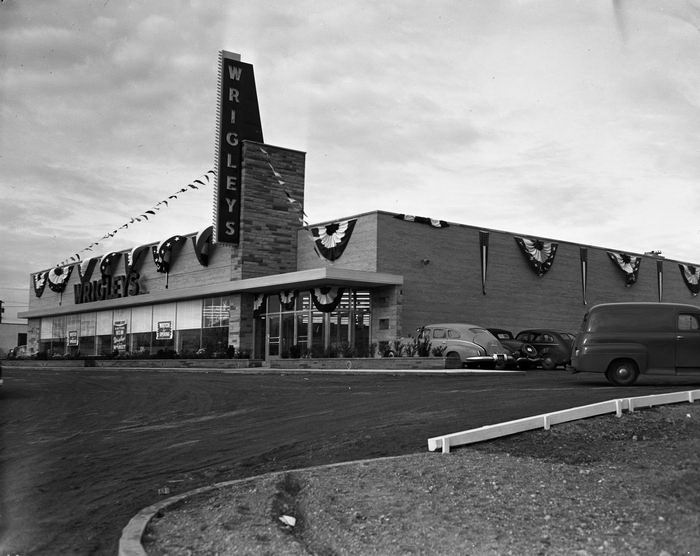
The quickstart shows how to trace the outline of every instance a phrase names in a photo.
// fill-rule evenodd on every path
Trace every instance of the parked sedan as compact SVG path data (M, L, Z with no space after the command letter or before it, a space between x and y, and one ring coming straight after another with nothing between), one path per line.
M572 334L546 329L532 329L522 331L517 334L516 339L517 340L531 344L537 351L540 358L542 367L547 370L553 369L559 366L566 366L570 361L573 338Z
M430 324L421 329L418 340L429 341L431 350L439 349L448 360L452 360L454 366L480 367L487 368L504 368L508 365L514 363L514 359L507 349L486 329L477 325L460 323L444 323L440 324Z
M520 369L528 369L533 368L540 364L541 362L537 349L532 345L524 341L515 339L511 331L504 329L494 328L487 329L497 338L502 345L510 351L517 364Z

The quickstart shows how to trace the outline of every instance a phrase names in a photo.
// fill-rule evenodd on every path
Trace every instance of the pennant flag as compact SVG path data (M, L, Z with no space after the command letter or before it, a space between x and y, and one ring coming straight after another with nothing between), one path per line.
M429 225L436 228L444 228L450 226L446 221L429 218L425 217L417 216L406 214L399 214L394 216L395 218L410 222L414 222Z
M292 207L298 214L298 219L303 229L309 233L309 237L312 242L316 241L309 227L307 220L307 216L303 209L302 203L296 199L292 197L288 190L282 189L288 201ZM273 175L277 179L279 186L284 186L286 182L282 178L282 176L274 167L269 153L261 147L259 147L261 152L267 157L267 163L271 170ZM319 258L321 258L319 251L314 243L314 251Z
M322 227L317 227L311 228L311 234L315 239L315 243L318 250L323 257L330 261L335 261L342 255L349 241L355 226L357 220L354 219L330 224Z
M159 205L164 204L167 208L168 202L164 200L159 202L152 208L141 213L136 217L131 217L130 220L113 231L102 236L101 239L108 239L115 236L120 230L127 228L129 224L133 224L137 222L149 221L149 215L153 216L156 215L156 211L160 211ZM177 193L183 193L188 191L191 189L200 189L194 184L197 183L202 185L206 185L202 179L196 179L186 187L180 189ZM215 170L209 170L203 176L207 183L209 183L211 177L215 175ZM83 248L80 252L91 250L91 247L99 244L96 242L87 247ZM173 194L168 197L169 200L177 199L179 195ZM55 266L59 267L64 266L69 260L65 260ZM77 260L80 260L80 255L76 253Z
M658 294L658 298L659 302L662 302L663 296L663 260L657 260L657 276Z
M580 258L581 272L582 288L583 304L586 305L587 303L587 282L588 260L588 253L586 247L580 247Z
M486 281L488 260L489 238L489 231L479 231L480 247L481 271L482 293L484 295L486 295L485 287Z
M538 277L540 277L547 273L551 267L558 247L557 243L544 241L536 239L530 239L519 237L514 237L521 251L528 261L531 267Z
M680 272L684 282L693 296L697 296L700 289L700 269L695 267L695 266L683 264L679 264Z
M615 253L607 251L608 255L611 260L624 275L626 287L630 287L637 281L639 269L642 260L640 256L633 256L626 253Z
M195 255L201 266L208 267L209 254L213 246L212 242L213 234L213 225L201 231L192 237Z
M36 297L41 297L45 288L47 279L48 272L44 271L44 272L37 273L32 276L32 281Z

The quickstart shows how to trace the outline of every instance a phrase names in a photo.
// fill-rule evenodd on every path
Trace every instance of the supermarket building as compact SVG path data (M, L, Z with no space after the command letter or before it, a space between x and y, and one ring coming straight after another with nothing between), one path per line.
M252 68L235 55L220 53L219 116L213 225L204 229L36 272L30 276L29 309L18 316L28 319L27 351L88 356L115 353L163 353L223 355L232 345L237 353L256 359L337 355L374 356L386 343L415 334L418 327L435 322L464 322L516 331L539 327L575 332L588 305L618 301L660 301L696 304L700 269L691 264L663 258L656 254L637 254L437 220L426 217L375 211L310 225L303 214L305 153L263 142Z

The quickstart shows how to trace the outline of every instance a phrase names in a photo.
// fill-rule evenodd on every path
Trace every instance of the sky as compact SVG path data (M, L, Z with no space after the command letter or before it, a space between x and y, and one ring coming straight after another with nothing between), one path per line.
M224 1L0 0L0 297L9 308L28 304L31 273L48 269L78 253L84 258L202 230L212 224L213 192L211 181L195 189L187 186L214 168L218 51L234 51L254 67L265 143L306 152L305 210L312 225L376 210L410 214L539 238L571 242L633 253L659 251L668 259L700 264L700 0L400 0L392 1L228 0ZM102 238L176 193L177 198L107 239Z

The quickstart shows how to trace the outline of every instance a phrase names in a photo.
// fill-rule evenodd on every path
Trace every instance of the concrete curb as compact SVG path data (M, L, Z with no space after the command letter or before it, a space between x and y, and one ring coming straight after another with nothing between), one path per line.
M214 484L196 489L170 497L143 509L130 520L128 524L124 527L119 541L118 556L148 556L143 547L141 541L146 528L151 520L161 511L185 499L201 494L228 487L255 481L265 478L272 478L294 472L301 472L364 464L362 463L389 461L406 457L402 455L377 458L372 458L289 470L273 472Z

